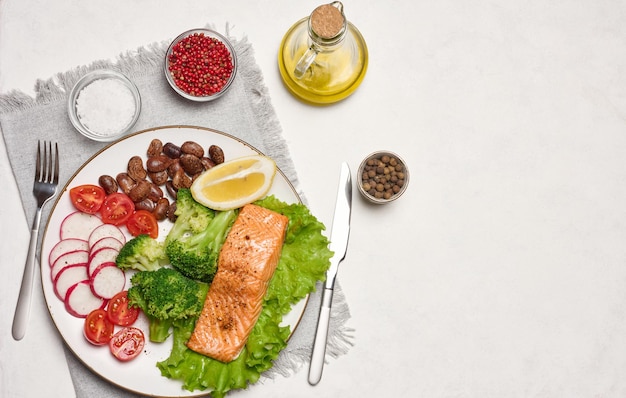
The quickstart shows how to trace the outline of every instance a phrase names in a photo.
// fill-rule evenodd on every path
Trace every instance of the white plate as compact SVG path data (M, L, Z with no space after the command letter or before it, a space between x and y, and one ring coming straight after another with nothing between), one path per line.
M44 294L50 314L57 328L68 346L79 359L95 373L112 383L124 389L146 395L162 397L173 397L206 395L206 391L198 391L192 392L182 389L182 382L162 377L156 363L169 357L172 343L171 336L166 342L159 344L147 341L144 351L138 358L126 363L121 363L112 356L107 346L97 347L87 342L82 333L84 320L71 316L65 309L63 302L56 297L50 275L50 267L47 260L51 249L59 240L59 230L63 218L74 210L69 198L69 188L83 184L97 184L100 175L107 174L114 176L125 170L129 158L136 155L146 158L145 153L152 139L159 138L163 143L170 142L179 145L188 140L197 142L206 149L213 144L221 147L227 159L261 153L257 149L237 138L221 132L204 128L181 126L152 129L127 136L98 152L81 167L68 182L57 199L48 221L43 239L41 257L42 282ZM300 203L301 201L295 189L279 169L269 193L288 203ZM291 326L291 331L295 329L304 311L307 299L302 299L283 320L283 324ZM161 222L159 236L164 237L172 226L169 222ZM147 332L147 320L142 316L136 325Z

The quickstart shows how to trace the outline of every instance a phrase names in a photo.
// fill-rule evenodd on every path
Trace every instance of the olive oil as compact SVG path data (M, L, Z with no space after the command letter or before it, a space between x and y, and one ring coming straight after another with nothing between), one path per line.
M365 76L368 62L368 53L366 43L358 30L349 22L343 20L344 24L337 36L329 39L317 37L315 33L311 28L311 18L315 16L315 11L311 16L302 19L292 26L290 30L286 33L281 43L278 56L278 63L281 76L285 85L292 94L305 102L320 105L330 104L341 100L353 93L360 84ZM342 11L341 3L335 2L330 4Z

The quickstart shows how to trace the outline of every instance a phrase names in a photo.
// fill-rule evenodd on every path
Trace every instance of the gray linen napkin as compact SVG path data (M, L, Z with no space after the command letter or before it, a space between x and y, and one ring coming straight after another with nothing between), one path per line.
M184 125L208 127L237 136L273 158L292 183L298 188L297 176L259 68L256 63L252 47L244 36L241 40L233 39L239 63L237 77L229 93L215 102L199 104L182 99L173 92L165 80L162 63L168 43L157 43L120 55L115 62L98 61L55 76L51 79L37 81L35 99L17 90L0 96L0 126L29 225L32 221L36 204L31 192L37 140L58 141L62 161L60 174L61 186L72 176L75 170L106 144L91 141L77 133L69 121L66 104L67 96L74 83L83 75L92 69L105 68L121 71L138 85L142 100L142 112L134 130L139 131L159 126ZM264 377L287 376L299 370L309 360L319 309L321 284L310 298L303 317L287 348L283 351L273 367ZM66 357L73 380L77 397L131 397L136 395L108 383L90 371L66 347ZM352 343L352 330L345 324L351 316L341 287L336 285L327 354L333 358L347 353ZM42 219L42 227L46 223L49 210L49 205Z

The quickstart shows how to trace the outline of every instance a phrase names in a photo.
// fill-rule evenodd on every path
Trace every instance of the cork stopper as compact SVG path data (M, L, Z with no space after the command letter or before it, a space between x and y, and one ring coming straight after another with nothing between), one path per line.
M336 7L332 3L319 6L312 13L310 17L311 29L320 37L324 39L330 39L338 35L344 26L345 18L340 9Z

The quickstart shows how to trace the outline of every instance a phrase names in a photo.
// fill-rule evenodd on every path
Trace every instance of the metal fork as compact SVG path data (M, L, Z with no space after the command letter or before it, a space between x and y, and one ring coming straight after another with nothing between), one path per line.
M30 242L21 285L13 321L12 332L14 340L21 340L25 334L30 312L35 269L36 256L39 237L39 230L43 206L55 195L57 189L59 178L59 164L58 143L54 144L55 152L53 156L52 149L52 143L47 143L43 141L43 155L42 153L41 142L38 142L36 164L33 193L37 201L37 209L31 231Z

